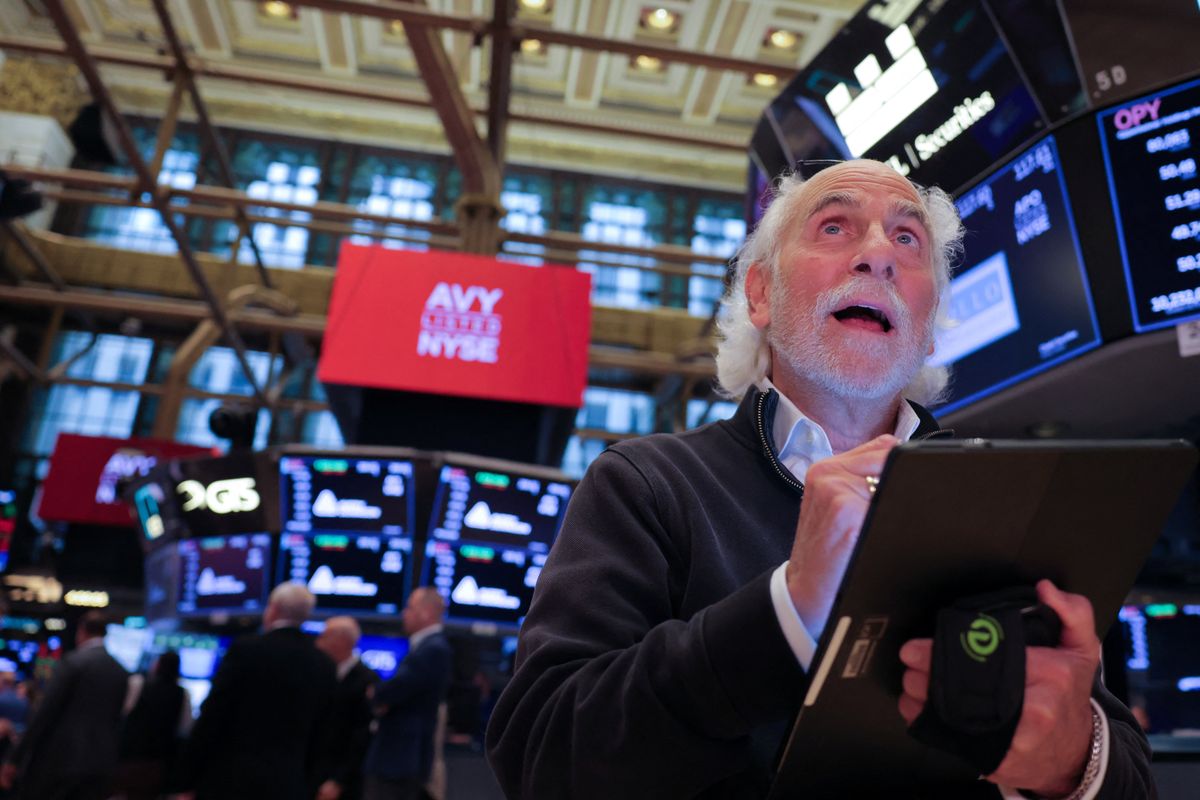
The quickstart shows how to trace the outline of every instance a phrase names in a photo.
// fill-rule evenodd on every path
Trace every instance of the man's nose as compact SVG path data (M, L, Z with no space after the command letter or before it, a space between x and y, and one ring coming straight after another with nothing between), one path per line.
M872 226L863 239L861 248L853 260L853 269L857 274L870 275L888 280L893 279L895 272L895 247L885 232L878 226Z

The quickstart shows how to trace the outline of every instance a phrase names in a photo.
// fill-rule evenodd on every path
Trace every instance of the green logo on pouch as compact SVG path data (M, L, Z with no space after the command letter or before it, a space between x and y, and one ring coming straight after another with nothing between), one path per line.
M1003 639L1003 629L995 619L981 612L976 619L971 623L968 630L960 634L960 641L964 650L969 657L980 662L985 662L989 656L995 652Z

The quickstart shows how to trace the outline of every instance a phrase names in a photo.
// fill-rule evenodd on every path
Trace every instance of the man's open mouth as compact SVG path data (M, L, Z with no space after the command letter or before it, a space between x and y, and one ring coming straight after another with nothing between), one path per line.
M893 326L885 310L876 306L865 304L853 304L833 312L833 317L839 321L848 325L878 331L886 334L892 330Z

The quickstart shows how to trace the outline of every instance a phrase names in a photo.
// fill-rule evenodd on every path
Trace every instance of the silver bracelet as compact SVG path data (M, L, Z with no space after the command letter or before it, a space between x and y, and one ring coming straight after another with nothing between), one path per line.
M1100 715L1096 708L1092 705L1092 731L1091 744L1087 761L1080 784L1077 789L1062 800L1081 800L1091 788L1099 774L1101 767L1101 754L1104 746L1103 725Z

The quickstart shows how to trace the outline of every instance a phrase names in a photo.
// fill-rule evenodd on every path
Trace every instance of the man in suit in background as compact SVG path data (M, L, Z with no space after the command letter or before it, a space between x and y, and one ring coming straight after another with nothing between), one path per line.
M324 741L336 683L336 667L298 627L313 611L316 599L303 584L286 583L274 588L263 616L263 633L235 641L221 662L190 739L187 758L189 782L200 800L312 800L316 786L309 771Z
M373 718L371 698L379 678L354 652L361 633L358 623L349 616L330 617L315 644L335 662L337 670L337 686L327 732L327 744L318 758L316 773L319 784L316 800L356 800L361 796L363 764L370 740L370 729Z
M103 648L107 621L99 612L89 611L81 617L76 632L76 648L55 670L44 698L10 760L0 770L0 786L7 789L17 782L18 796L24 800L98 800L107 796L111 776L117 762L118 727L128 688L129 673Z
M451 675L451 648L441 629L446 604L440 594L432 588L419 588L412 593L403 612L403 625L410 642L410 651L398 668L396 674L377 689L374 700L379 718L377 731L369 749L365 766L365 800L420 800L428 796L423 786L430 776L435 755L434 738L438 722L439 707L445 698Z

